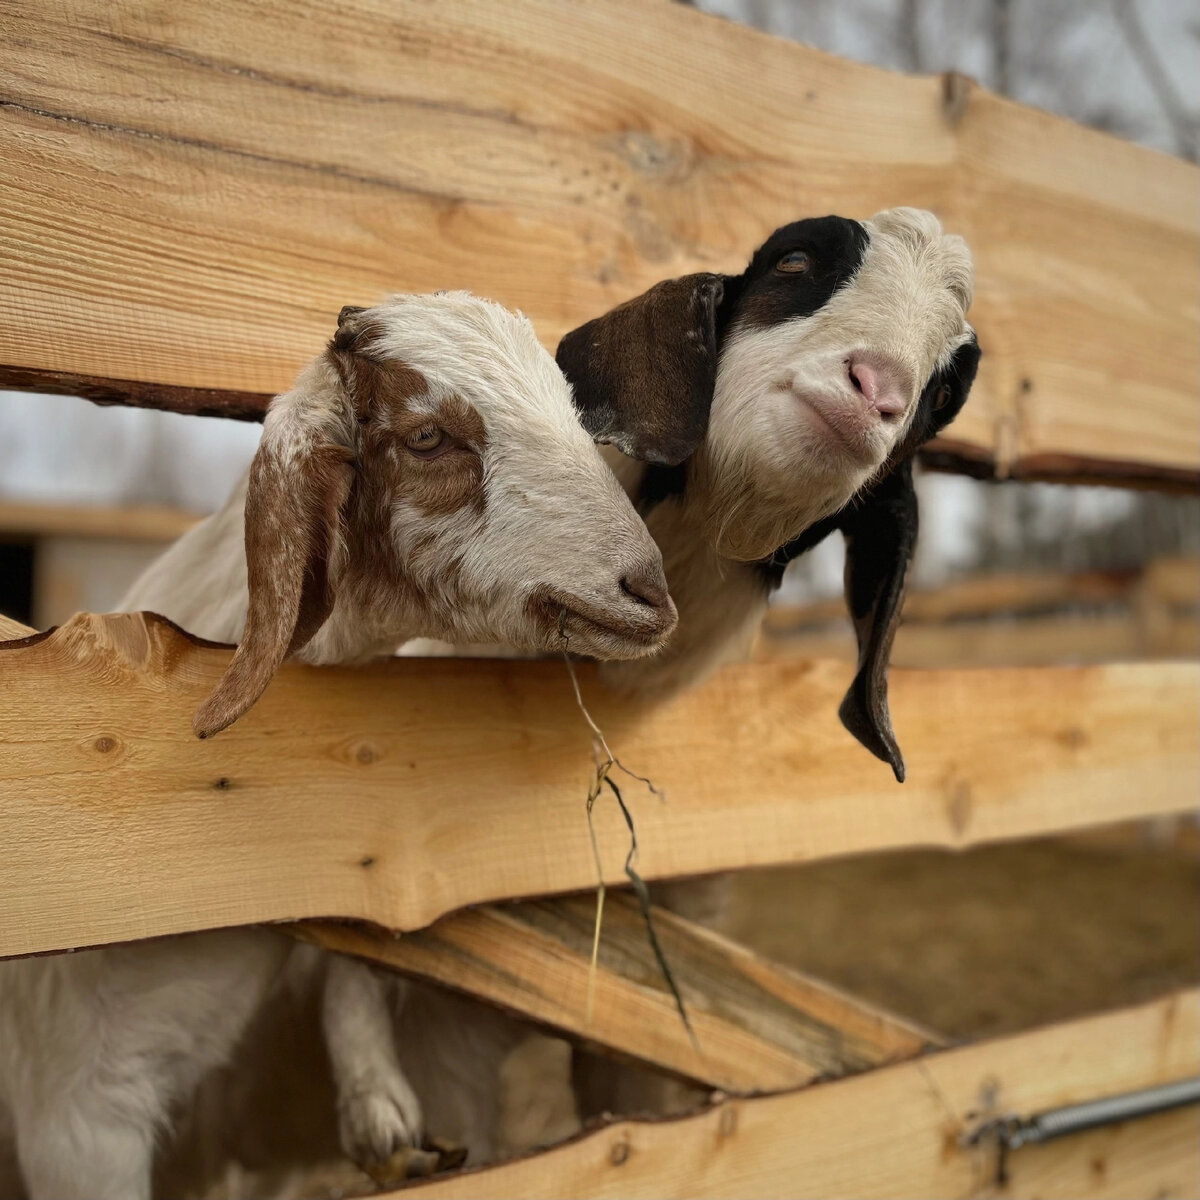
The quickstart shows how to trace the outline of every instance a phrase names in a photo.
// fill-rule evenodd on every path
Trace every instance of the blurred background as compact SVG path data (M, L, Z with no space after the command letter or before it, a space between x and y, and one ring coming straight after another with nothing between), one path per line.
M979 482L956 476L923 476L922 537L909 606L894 660L903 665L1061 662L1187 654L1200 650L1197 602L1200 597L1200 507L1194 498L1115 489ZM1172 154L1195 160L1200 114L1200 11L1188 0L696 0L695 7L851 58L910 72L962 71L997 91ZM0 611L44 628L77 610L110 610L141 567L198 517L218 507L254 452L259 426L130 409L102 409L75 398L0 393ZM833 539L793 566L759 647L765 654L853 654L852 634L839 605L842 547Z
M1200 883L1195 822L1161 821L1008 845L986 845L961 853L914 849L738 874L726 930L751 947L957 1039L988 1036L1149 998L1200 978ZM1116 489L982 482L927 472L921 479L922 537L894 662L908 667L1078 663L1200 655L1200 508L1195 497ZM1200 9L1190 0L695 0L694 7L850 58L908 72L962 71L993 90L1174 155L1196 160L1200 112ZM79 610L110 610L142 567L195 521L221 504L253 454L260 426L124 408L100 408L74 398L0 392L0 611L43 629ZM792 566L755 650L760 657L854 656L854 638L841 601L842 546L835 537Z

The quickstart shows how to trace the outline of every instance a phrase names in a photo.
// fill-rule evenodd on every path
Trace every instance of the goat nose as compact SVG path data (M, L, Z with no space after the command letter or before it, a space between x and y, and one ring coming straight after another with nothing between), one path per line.
M886 367L860 359L850 359L847 367L851 385L863 395L869 405L885 417L901 415L907 406L904 392L897 373Z
M653 609L661 609L667 607L671 602L661 567L646 561L620 578L620 587L623 592L634 600Z

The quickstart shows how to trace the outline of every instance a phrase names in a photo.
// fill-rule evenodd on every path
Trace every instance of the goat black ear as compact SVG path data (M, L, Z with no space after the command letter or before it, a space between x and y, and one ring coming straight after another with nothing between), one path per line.
M840 528L846 539L845 595L857 638L859 652L857 674L838 711L844 725L868 750L891 765L898 781L905 781L905 765L892 727L887 692L887 672L891 649L900 618L907 572L915 550L918 530L918 502L913 483L911 457L922 444L944 429L963 407L977 372L981 353L974 331L955 352L949 364L933 375L923 390L910 432L894 452L888 472L841 511L817 523L761 564L771 582L777 586L788 563Z
M887 672L891 649L900 618L906 576L916 543L918 528L918 506L910 461L904 460L839 514L838 523L846 539L845 596L856 634L859 652L857 673L838 711L844 725L870 752L891 765L898 782L905 781L905 764L893 731L887 695Z
M893 452L893 460L909 457L928 441L944 430L960 412L965 403L976 376L981 357L981 351L975 332L971 331L969 338L956 349L947 365L934 373L923 388L914 419L903 442Z
M594 440L613 444L632 458L675 466L691 455L705 437L715 384L717 360L717 310L724 292L724 277L704 272L667 281L565 335L557 349L557 362L573 386L576 406L583 424Z

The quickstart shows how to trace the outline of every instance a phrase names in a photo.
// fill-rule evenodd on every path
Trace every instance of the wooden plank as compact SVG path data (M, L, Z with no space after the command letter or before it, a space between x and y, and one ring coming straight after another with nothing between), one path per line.
M907 623L935 622L973 617L1041 612L1057 608L1130 604L1140 597L1175 606L1194 606L1200 603L1200 560L1189 555L1156 560L1139 569L1115 571L1057 572L1004 572L973 575L932 589L910 589L905 597L904 618ZM764 628L768 633L785 635L794 630L846 618L845 602L840 598L804 604L773 605L765 617Z
M1132 1196L1196 1196L1200 1163L1200 1112L1192 1107L1013 1152L1007 1157L1008 1185L998 1183L995 1145L964 1146L962 1139L990 1117L1024 1115L1187 1078L1200 1071L1200 999L1190 991L1142 1006L936 1054L851 1078L770 1097L726 1100L695 1115L659 1122L627 1121L605 1126L562 1146L493 1167L413 1184L390 1197L593 1198L813 1197L846 1196L900 1200L913 1197L1024 1196L1125 1200Z
M4 289L0 312L0 381L213 411L226 390L240 415L252 415L328 337L337 308L391 291L468 286L529 312L546 342L663 277L702 268L736 270L767 231L800 215L834 210L859 217L898 201L931 207L972 243L979 269L975 319L987 352L975 397L933 458L983 474L1195 486L1198 478L1195 167L988 94L961 78L903 77L845 61L674 5L608 0L565 6L553 0L407 2L287 0L268 7L239 0L174 6L82 0L58 8L16 0L0 16L5 58L0 135Z
M1200 563L1193 557L1166 558L1141 570L1073 573L1040 572L995 574L972 577L928 591L915 591L906 596L904 618L891 656L894 666L927 668L1049 665L1200 656ZM831 657L856 661L857 647L842 599L833 599L809 604L772 606L763 624L754 650L758 659Z
M190 715L221 675L230 652L191 640L163 619L127 615L75 618L53 634L0 647L0 954L17 954L208 927L314 916L360 918L398 929L416 929L467 903L585 889L596 881L583 804L592 767L590 741L561 662L398 660L362 669L285 667L258 705L228 732L202 743L190 735ZM1197 775L1198 667L1178 663L1043 670L892 672L892 710L910 770L902 787L841 728L834 712L851 674L845 665L825 662L733 666L677 700L657 705L623 702L603 692L589 667L580 674L591 710L626 763L656 779L667 799L626 788L638 824L641 874L654 879L905 845L959 846L1192 809ZM629 836L614 804L596 810L605 878L620 882Z
M448 916L427 929L398 937L380 928L312 921L290 929L305 940L481 997L519 1015L706 1086L740 1092L777 1090L909 1058L938 1043L936 1036L799 973L768 962L738 944L661 909L654 910L655 931L686 1004L700 1050L690 1041L649 945L641 913L632 895L611 892L606 898L590 1023L586 1014L596 901L593 895L476 908Z
M97 506L74 504L50 504L3 501L0 505L0 535L36 538L65 535L78 537L111 538L158 542L172 542L202 519L202 515L157 505L117 506Z
M32 635L35 631L15 620L0 613L0 641L20 640Z
M943 624L907 622L900 627L890 658L894 666L904 668L949 668L1048 667L1055 665L1133 660L1195 658L1200 654L1200 619L1191 614L1158 614L1150 621L1138 612L1108 614L1060 614L1016 620L975 620ZM764 633L756 644L755 655L759 660L833 658L850 663L857 660L857 644L848 622L820 628L799 630L788 634Z

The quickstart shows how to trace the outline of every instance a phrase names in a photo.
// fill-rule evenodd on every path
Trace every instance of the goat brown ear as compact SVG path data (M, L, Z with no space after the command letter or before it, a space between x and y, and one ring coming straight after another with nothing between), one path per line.
M198 737L207 738L231 725L256 702L285 658L303 647L326 620L334 603L328 576L328 562L353 476L348 424L341 412L294 391L276 402L268 414L261 444L251 465L245 510L245 539L249 600L244 634L229 667L208 700L194 713L193 728Z
M717 359L717 310L724 292L724 277L703 272L660 283L644 293L567 334L558 345L557 362L574 388L575 403L584 427L595 440L613 444L632 458L668 465L679 465L698 447L706 434L715 383Z
M841 513L836 520L846 539L845 594L859 646L857 674L838 711L843 724L868 750L892 766L897 781L904 782L905 766L892 726L887 693L887 672L891 649L900 618L907 571L914 552L918 529L918 504L913 482L911 461L904 460Z

